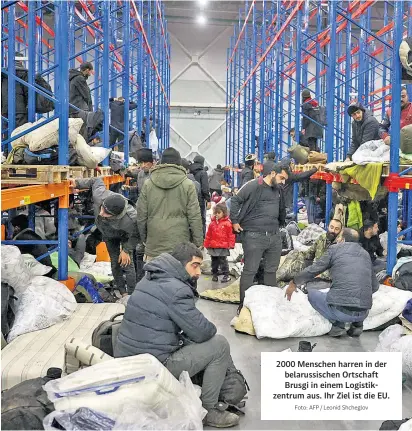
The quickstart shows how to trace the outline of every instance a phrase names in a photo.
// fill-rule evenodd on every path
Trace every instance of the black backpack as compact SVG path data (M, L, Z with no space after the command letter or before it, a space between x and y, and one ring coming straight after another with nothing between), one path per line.
M107 354L113 357L114 355L114 344L115 344L122 320L114 320L118 317L124 315L124 313L119 313L112 316L110 320L101 322L94 330L92 336L92 345Z
M6 339L13 325L15 318L15 312L16 306L15 302L18 298L14 296L14 289L9 284L2 282L1 285L1 332Z
M395 287L402 290L412 291L412 262L407 262L402 265L397 270L395 274L394 281Z
M24 149L23 159L25 164L30 165L58 165L58 146L54 146L46 149L34 152L31 152L28 148Z
M36 113L47 113L54 110L54 103L53 101L38 93L36 93ZM35 78L35 83L42 88L43 91L51 96L53 96L52 88L46 80L42 76L38 74Z

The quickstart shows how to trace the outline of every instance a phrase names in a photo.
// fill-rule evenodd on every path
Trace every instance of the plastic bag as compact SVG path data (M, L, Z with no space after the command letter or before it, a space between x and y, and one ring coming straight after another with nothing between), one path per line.
M149 146L152 150L153 152L157 152L159 144L158 139L156 135L156 131L153 129L152 129L149 136Z
M42 276L38 276L33 278L18 303L15 322L8 336L7 341L10 342L19 335L43 329L51 326L70 317L75 310L77 305L73 294L68 290L66 286L57 281L47 277Z
M29 122L20 126L13 130L12 134L11 132L11 137L13 137L33 127L33 123ZM28 143L26 139L27 137L27 133L19 138L11 142L11 146L14 148L20 145L24 145L28 146ZM42 119L37 122L38 123L45 120Z
M115 422L114 420L102 413L88 408L80 408L75 411L54 411L45 417L43 421L43 426L45 430L60 430L61 428L56 428L53 424L54 420L64 429L73 431L92 430L112 430Z
M143 404L132 404L126 403L113 429L114 430L134 430L138 429L155 430L203 430L202 420L208 412L202 406L201 401L195 387L192 382L187 371L183 371L179 379L180 384L185 388L179 396L170 399L157 409L148 407Z
M73 145L77 153L78 157L79 164L86 167L90 169L94 169L100 163L110 154L111 150L106 148L100 147L93 147L89 146L82 135L78 134L75 142Z
M14 288L16 296L20 298L31 282L31 276L29 271L26 267L20 251L17 246L1 245L1 280Z
M80 292L84 294L85 294L86 298L90 299L90 302L95 303L102 303L104 302L102 298L100 296L92 280L87 276L83 276L79 281L76 286L76 291ZM97 287L102 287L101 285Z
M35 259L33 255L27 254L23 254L22 257L24 261L25 266L29 272L31 276L40 276L48 274L52 269L51 267L44 265L40 262Z

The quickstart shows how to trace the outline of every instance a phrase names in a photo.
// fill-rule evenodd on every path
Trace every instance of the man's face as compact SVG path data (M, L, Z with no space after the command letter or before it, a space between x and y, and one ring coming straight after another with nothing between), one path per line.
M14 226L13 228L13 232L14 236L18 234L21 230L20 226Z
M295 131L291 131L290 134L291 138L294 139L295 137Z
M372 231L374 236L378 235L379 231L379 228L377 223L376 222L373 226Z
M328 227L328 232L333 233L337 236L338 235L339 235L342 229L342 225L338 222L334 220L331 220Z
M274 187L278 185L279 184L285 184L286 180L288 179L288 175L286 171L282 170L282 172L278 174L277 174L274 172L272 172L272 186Z
M200 275L201 275L201 271L200 267L203 261L203 259L198 257L192 257L192 260L186 264L185 269L192 279L199 279Z
M146 171L146 173L150 171L150 170L153 166L153 162L142 162L141 164L141 168L142 168L145 173Z
M361 121L362 121L363 117L363 111L360 109L359 109L350 116L354 119L354 120L358 122Z
M402 108L406 106L409 102L408 95L406 90L402 90L401 95L401 106Z

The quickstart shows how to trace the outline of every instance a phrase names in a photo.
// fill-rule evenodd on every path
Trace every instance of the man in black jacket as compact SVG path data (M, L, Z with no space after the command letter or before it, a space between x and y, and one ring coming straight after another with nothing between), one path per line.
M353 120L352 125L352 142L347 155L346 160L351 160L352 156L361 145L368 141L380 139L379 132L379 121L374 117L370 111L365 109L361 104L357 103L356 104L350 105L347 110L348 115L352 117Z
M318 139L321 139L323 136L323 128L320 124L320 111L318 102L312 98L310 91L307 89L302 90L302 126L301 124L303 138L302 145L307 145L311 151L320 151L318 144Z
M124 125L125 117L125 100L122 96L118 98L110 98L109 100L110 104L109 105L111 113L110 116L110 126L114 127L110 129L110 136L109 141L110 147L117 142L115 141L124 141L125 137ZM137 108L137 104L129 100L129 105L128 109L132 110ZM123 145L120 146L120 151L123 151ZM126 134L126 140L127 138L127 132Z
M29 220L26 214L21 214L11 219L11 223L14 228L14 233L13 240L36 241L40 241L43 239L30 228L29 227ZM48 249L46 244L37 244L21 245L17 245L22 254L30 254L36 259L43 255L48 253ZM50 256L48 255L41 260L41 263L52 268L52 270L46 275L50 277L56 273L56 268L52 264Z
M279 265L282 249L282 240L279 230L285 223L286 212L281 184L285 184L288 178L288 173L283 167L272 162L266 162L263 166L263 176L251 181L239 190L238 194L232 197L231 201L230 216L234 231L241 234L244 256L244 267L240 281L240 305L238 311L242 308L246 290L253 285L253 280L258 270L261 259L264 258L264 284L270 286L276 286L276 272Z
M222 428L238 425L239 420L238 416L223 409L218 399L228 367L233 365L228 341L222 335L216 335L216 327L196 308L193 287L201 273L200 268L203 258L202 252L192 243L182 243L177 245L171 253L163 253L145 265L147 275L138 283L134 292L128 302L125 313L114 348L114 357L124 357L147 353L156 357L178 379L182 371L187 371L191 377L204 371L201 397L203 406L207 410L206 425Z
M89 112L93 111L93 107L90 89L87 83L87 79L92 73L93 67L90 62L86 62L80 65L80 70L74 69L69 69L69 103L77 107L78 109L69 106L69 116L73 118L79 117L79 110Z
M254 169L253 169L256 162L256 155L252 154L249 154L245 159L245 166L242 171L241 174L241 181L240 188L248 182L254 179Z
M364 224L360 236L360 242L363 248L369 253L373 266L375 272L377 273L385 269L386 269L386 261L383 256L384 256L384 250L380 242L380 239L378 235L379 231L378 223L370 220L366 220Z
M285 296L290 300L297 287L300 287L328 269L332 280L331 288L327 293L314 289L308 290L308 299L313 308L319 312L322 316L331 321L333 325L328 335L338 337L345 334L345 323L352 323L347 335L358 337L363 332L363 322L372 306L372 294L378 290L379 285L372 267L369 255L359 243L359 234L354 229L344 228L338 244L330 246L325 254L317 261L294 277L294 279L286 290Z
M203 233L205 236L206 224L206 206L207 202L210 202L210 193L209 182L207 173L204 169L205 158L199 155L195 157L193 162L190 166L190 171L194 176L195 180L200 184L201 188L201 200L199 201L203 227Z

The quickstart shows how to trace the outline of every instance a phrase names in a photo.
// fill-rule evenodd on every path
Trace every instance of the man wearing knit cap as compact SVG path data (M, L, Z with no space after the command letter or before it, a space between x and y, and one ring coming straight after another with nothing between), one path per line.
M83 179L71 180L73 187L80 189L91 189L93 196L94 212L96 217L95 224L102 234L103 240L106 244L111 261L111 266L115 284L121 295L124 296L133 292L136 284L136 276L133 255L139 240L139 236L137 226L137 217L136 210L123 195L107 190L103 181L101 178L92 178L88 179ZM126 283L123 277L123 271L126 276Z
M191 242L200 248L203 243L202 223L197 193L195 186L191 180L187 178L187 171L182 165L181 157L178 151L172 148L168 148L163 151L160 163L151 170L150 178L146 180L140 193L137 205L137 222L142 241L145 245L146 260L148 261L162 253L170 253L176 245L182 242Z
M154 163L153 153L150 148L143 148L138 151L138 161L140 165L140 170L137 177L137 183L139 192L142 190L144 182L148 179L150 175L150 171L153 167Z
M241 238L244 254L244 267L240 281L240 304L238 311L242 308L246 290L253 285L253 281L262 258L264 258L264 284L270 286L276 286L276 272L279 265L282 249L282 239L279 230L285 223L286 213L281 185L285 183L288 178L288 174L285 168L273 162L266 162L263 166L263 176L248 182L239 191L231 200L230 217L232 221L234 231L241 234Z
M319 103L314 99L312 98L311 93L307 88L302 91L302 122L301 127L302 129L303 139L300 143L309 147L310 151L320 151L318 144L318 139L321 139L323 136L323 128L320 123L321 123Z

